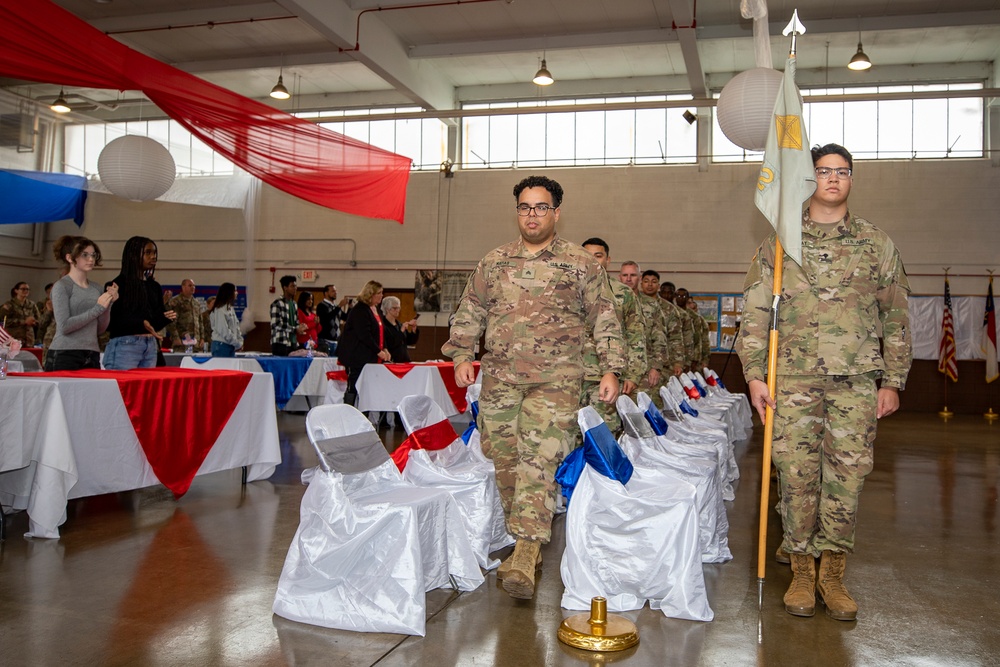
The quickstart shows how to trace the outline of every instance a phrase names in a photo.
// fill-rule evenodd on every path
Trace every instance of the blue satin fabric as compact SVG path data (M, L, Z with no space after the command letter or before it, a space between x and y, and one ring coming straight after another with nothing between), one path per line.
M699 414L698 411L691 407L687 400L682 400L680 404L681 411L685 413L694 417L698 417Z
M477 423L479 408L478 401L473 401L470 406L471 414L471 421L466 430L462 433L461 438L467 446L472 435L477 429Z
M693 384L698 391L701 397L705 397L707 395L707 391L705 387L696 381L692 381Z
M264 372L268 372L272 375L275 387L275 394L277 409L283 409L308 371L313 359L305 357L257 357L256 359Z
M585 465L589 465L602 475L625 485L632 476L633 466L619 446L605 423L588 430L584 435L584 444L571 452L564 460L557 470L555 478L562 488L562 492L568 503Z
M668 429L668 424L660 412L653 403L650 403L644 415L647 421L656 435L661 436L666 434Z
M726 389L725 385L722 380L721 377L716 377L716 382L721 389Z

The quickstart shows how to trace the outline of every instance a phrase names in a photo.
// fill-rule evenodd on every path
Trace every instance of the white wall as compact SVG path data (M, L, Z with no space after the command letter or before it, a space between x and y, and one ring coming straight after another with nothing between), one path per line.
M272 265L277 277L313 268L319 272L317 287L333 282L343 294L355 294L366 281L374 278L390 288L412 288L417 268L470 269L488 250L517 237L512 185L534 172L558 179L566 192L558 231L576 243L590 236L601 236L611 245L613 262L633 259L692 291L739 292L748 263L770 227L752 204L758 165L712 165L705 173L692 166L457 171L451 180L437 173L413 173L408 189L406 224L355 217L313 205L267 187L263 190L262 217L256 240L257 268L255 286L266 293L255 310L255 320L265 320ZM856 163L852 208L888 232L901 251L915 293L935 294L941 291L941 267L950 266L953 274L983 274L987 268L1000 269L1000 173L988 160L948 161L888 161ZM132 234L148 235L159 243L160 259L156 277L163 283L177 283L186 276L204 285L242 281L243 227L241 211L154 202L138 204L95 193L88 199L86 222L81 232L99 243L105 256L105 269L95 277L110 278L117 272L122 244ZM0 257L0 288L5 290L20 278L39 288L58 275L46 249L46 268L36 268L38 260ZM986 279L956 277L951 284L954 294L984 294ZM46 224L48 248L59 233L74 232L74 224ZM356 267L350 267L352 242L357 242ZM9 240L0 238L5 256Z

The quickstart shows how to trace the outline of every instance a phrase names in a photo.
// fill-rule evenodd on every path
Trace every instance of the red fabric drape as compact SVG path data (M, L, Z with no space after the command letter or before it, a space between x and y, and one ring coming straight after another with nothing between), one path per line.
M0 76L72 86L142 91L165 113L226 158L273 187L321 206L361 216L403 221L406 189L411 160L320 127L262 103L244 97L130 49L47 0L0 0L0 23L3 27L3 42L0 46Z
M25 374L44 378L61 377L108 379L116 380L125 406L139 442L157 479L178 497L185 494L198 470L233 413L252 377L248 372L218 370L209 372L194 369L160 368L122 371L86 370Z
M408 461L409 451L419 449L423 449L431 451L443 449L451 444L460 437L447 419L429 426L415 431L407 437L391 455L399 470L403 471Z

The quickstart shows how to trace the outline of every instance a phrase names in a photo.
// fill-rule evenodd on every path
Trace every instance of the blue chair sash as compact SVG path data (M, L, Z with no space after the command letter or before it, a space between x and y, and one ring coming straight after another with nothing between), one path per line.
M698 417L699 414L698 411L691 407L687 400L682 400L680 404L681 411L685 413L694 417Z
M472 435L477 429L477 421L479 409L478 401L472 402L470 407L471 413L471 421L465 431L461 434L461 438L467 446Z
M562 487L562 492L568 503L585 465L589 465L602 475L625 485L632 476L633 466L615 440L605 423L590 429L584 435L584 444L571 452L557 469L556 480Z
M668 424L660 412L653 403L650 403L644 414L646 420L650 425L652 429L657 436L661 436L666 434L668 429Z

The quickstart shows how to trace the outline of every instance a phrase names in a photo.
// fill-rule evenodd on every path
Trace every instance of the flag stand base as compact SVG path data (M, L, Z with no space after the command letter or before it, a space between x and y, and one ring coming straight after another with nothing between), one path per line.
M944 406L942 410L938 412L939 417L946 421L954 416L954 412L950 411L948 407Z
M1000 418L1000 414L993 411L992 407L983 415L986 420L991 423L999 418Z

